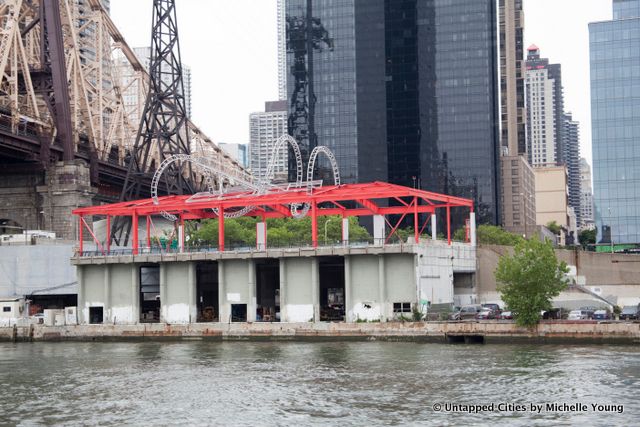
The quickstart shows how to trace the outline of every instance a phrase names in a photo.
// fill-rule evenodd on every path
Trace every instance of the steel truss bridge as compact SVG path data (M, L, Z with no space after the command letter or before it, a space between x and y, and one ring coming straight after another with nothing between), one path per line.
M5 174L45 171L55 161L81 159L91 166L91 185L98 188L97 201L114 201L120 198L134 152L150 84L150 75L128 44L99 0L0 0L0 173ZM226 176L249 182L253 177L227 155L188 118L181 132L186 132L183 139L189 142L189 154L207 158L207 162ZM146 174L140 187L144 189L140 196L150 196L152 174L167 157L152 141L142 164L145 169L137 172ZM126 103L125 94L134 93L139 102L133 105Z

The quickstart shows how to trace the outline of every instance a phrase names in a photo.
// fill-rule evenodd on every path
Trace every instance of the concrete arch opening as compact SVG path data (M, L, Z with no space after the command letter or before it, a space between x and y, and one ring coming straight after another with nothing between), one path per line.
M280 292L280 264L278 259L262 259L256 261L255 265L256 279L256 321L269 322L281 321Z
M319 263L319 292L320 314L320 321L345 321L345 261L344 257L321 257Z
M196 265L196 295L197 317L197 322L219 322L219 287L218 266L218 262L203 262Z

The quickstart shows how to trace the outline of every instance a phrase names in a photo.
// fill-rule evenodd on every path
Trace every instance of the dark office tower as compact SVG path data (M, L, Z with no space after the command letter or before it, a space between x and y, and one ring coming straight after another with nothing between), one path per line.
M640 0L613 0L613 20L589 24L590 38L590 63L593 159L595 220L598 231L598 243L625 244L636 244L640 242Z
M564 128L563 133L563 145L565 149L565 161L567 169L568 179L568 204L575 210L577 226L582 227L581 193L581 179L579 122L573 120L571 112L563 115L563 124Z
M329 1L287 0L287 76L289 111L289 132L307 145L309 124L313 124L317 145L327 145L336 155L345 182L385 181L475 199L479 222L496 224L499 218L498 193L499 119L497 53L497 21L495 0L335 0Z

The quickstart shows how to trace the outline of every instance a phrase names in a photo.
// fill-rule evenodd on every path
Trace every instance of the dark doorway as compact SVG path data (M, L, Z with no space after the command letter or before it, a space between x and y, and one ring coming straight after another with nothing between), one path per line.
M159 322L160 318L160 308L161 304L160 297L160 266L142 266L140 269L140 322L146 323Z
M217 262L198 263L196 266L197 322L219 322L219 293L218 270L218 266Z
M42 313L44 309L63 309L66 307L73 307L77 306L77 294L56 294L52 295L30 295L26 298L31 301L30 306L30 311L29 315L33 315L37 313Z
M247 304L231 304L231 321L234 322L246 322L247 320Z
M322 257L319 263L319 283L320 321L345 321L345 269L343 257Z
M89 323L92 324L102 324L104 319L103 314L104 312L103 307L90 307L89 310Z
M256 260L256 321L271 322L280 321L280 271L278 259Z

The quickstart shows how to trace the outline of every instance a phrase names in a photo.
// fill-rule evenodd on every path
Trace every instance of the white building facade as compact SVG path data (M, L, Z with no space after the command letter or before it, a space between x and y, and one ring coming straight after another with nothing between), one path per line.
M287 132L287 105L286 101L276 101L274 102L265 102L265 112L255 112L250 115L250 166L252 174L256 177L265 177L276 140ZM274 171L277 176L282 175L286 176L288 168L287 164L288 160L287 147L277 152L277 158Z
M556 107L556 80L550 76L549 67L542 65L527 66L525 78L527 112L528 116L528 148L530 164L534 167L543 166L555 166L558 161L557 153L556 126L563 125L555 121ZM535 45L529 48L529 59L539 59L539 51Z

